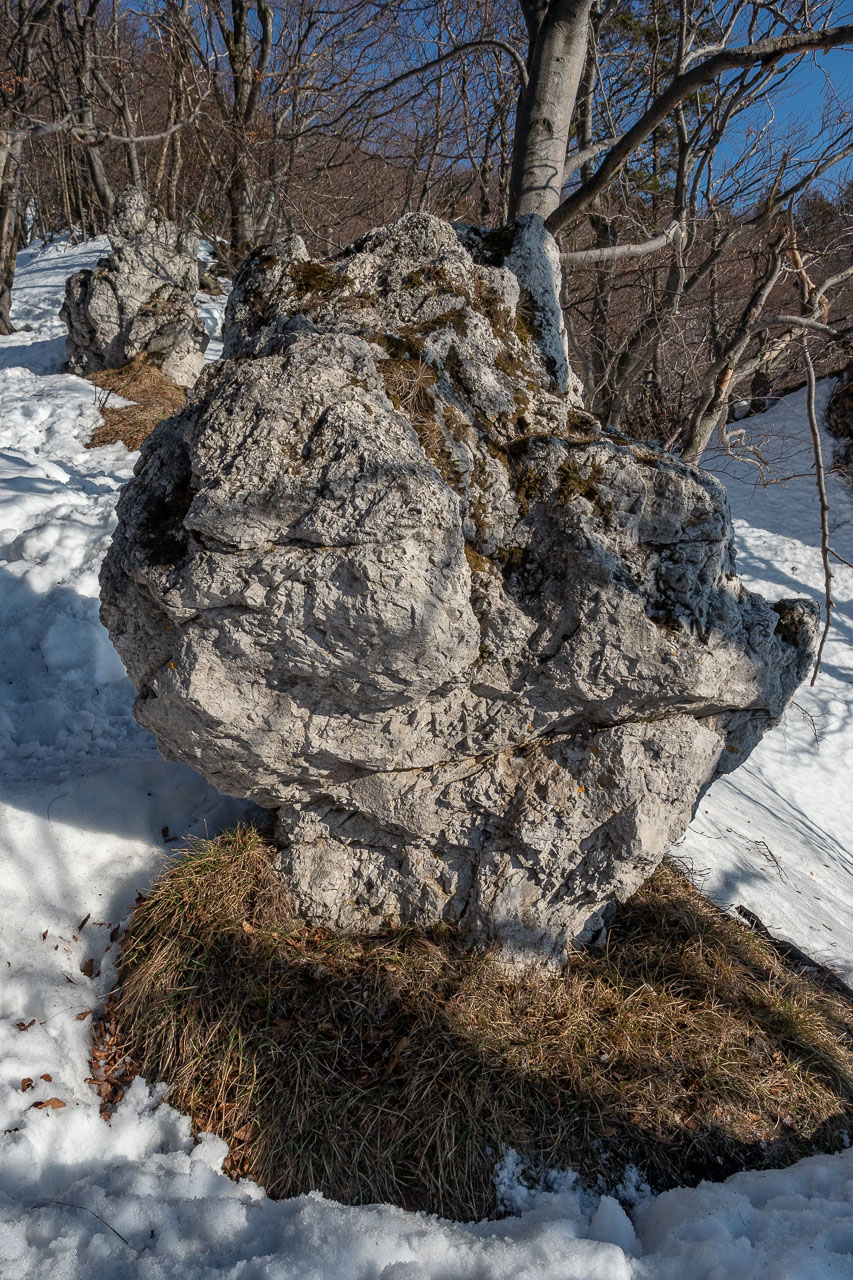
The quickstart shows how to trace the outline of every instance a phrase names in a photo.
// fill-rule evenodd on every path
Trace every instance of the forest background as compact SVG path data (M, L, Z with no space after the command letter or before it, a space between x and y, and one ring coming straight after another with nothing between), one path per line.
M143 188L174 222L196 221L217 255L216 272L227 277L253 246L295 231L314 255L332 255L369 228L414 209L493 228L538 205L519 196L519 156L531 147L534 80L560 22L578 27L576 88L571 90L564 169L555 185L560 208L548 219L563 251L563 296L573 363L586 389L587 405L607 426L699 457L710 442L754 461L765 478L784 466L784 442L763 440L742 425L744 416L806 380L806 335L819 374L840 371L848 360L853 230L853 79L846 69L853 29L843 4L730 0L572 0L141 0L0 0L0 332L8 332L15 254L26 242L67 231L85 239L105 230L117 193L129 184Z

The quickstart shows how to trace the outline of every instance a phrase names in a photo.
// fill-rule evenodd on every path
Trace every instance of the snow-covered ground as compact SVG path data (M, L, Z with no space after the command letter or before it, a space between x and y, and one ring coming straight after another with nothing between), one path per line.
M853 489L832 474L827 478L832 549L849 564L833 559L833 623L815 686L802 685L782 725L766 736L743 767L713 785L676 854L695 870L705 892L722 903L750 908L775 935L793 941L814 958L832 967L853 987L853 567ZM809 596L823 606L824 590L820 548L818 503L803 389L748 425L776 441L785 472L796 477L784 483L757 487L754 467L730 464L726 478L737 535L739 571L747 585L774 601L785 596ZM818 414L822 413L831 383L818 386ZM831 437L823 445L827 466L833 455Z
M570 1174L550 1181L548 1192L524 1188L510 1153L498 1169L500 1191L513 1216L494 1223L459 1225L386 1206L347 1208L313 1195L272 1203L252 1181L232 1182L220 1172L225 1145L210 1135L197 1143L158 1087L136 1080L108 1126L99 1118L99 1097L87 1086L90 1014L113 984L111 935L159 866L175 835L218 830L241 812L187 768L165 763L131 716L132 689L97 619L97 568L112 530L115 497L135 460L120 445L89 452L83 446L97 420L97 392L81 379L61 374L64 329L57 317L66 275L98 258L104 243L26 250L20 257L13 315L22 332L0 340L0 619L3 641L0 693L0 1276L5 1280L168 1280L286 1280L808 1280L853 1279L853 1152L807 1160L787 1171L738 1175L725 1183L640 1199L631 1217L609 1196L594 1202L575 1189ZM741 769L712 788L678 853L706 872L706 888L726 903L749 906L772 929L853 977L853 726L847 713L853 676L853 571L837 564L837 623L819 680ZM745 578L768 595L821 594L816 502L810 479L759 491L736 477L730 481ZM853 561L851 493L832 483L834 548ZM803 439L802 395L774 411L786 435ZM221 314L221 300L200 300L211 331Z

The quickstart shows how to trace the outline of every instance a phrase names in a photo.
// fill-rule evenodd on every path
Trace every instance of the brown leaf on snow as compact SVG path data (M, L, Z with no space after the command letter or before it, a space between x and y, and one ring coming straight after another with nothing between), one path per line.
M57 1109L66 1107L66 1103L57 1097L53 1097L48 1099L31 1104L30 1109L44 1109L46 1108Z
M35 1022L34 1018L28 1022L18 1021L16 1025L18 1030L22 1032L27 1030L33 1026Z
M87 915L83 919L77 926L77 932L81 933L91 916L91 913L87 913Z
M33 1087L33 1082L32 1078L22 1078L21 1084L21 1088L23 1092L25 1092Z
M81 967L81 971L85 976L90 978L93 976L94 964L95 963L93 958L88 958Z
M82 1021L91 1015L93 1011L89 1009L76 1014L76 1020Z
M47 1082L52 1082L52 1076L47 1073L40 1075L40 1080Z

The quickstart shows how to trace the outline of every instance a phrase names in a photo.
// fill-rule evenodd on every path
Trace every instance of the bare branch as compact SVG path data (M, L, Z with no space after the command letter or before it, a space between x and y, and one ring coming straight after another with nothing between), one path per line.
M592 178L566 199L547 219L548 229L555 235L566 228L573 219L593 202L617 173L631 152L665 121L671 111L687 98L728 71L749 67L755 64L774 65L784 58L813 49L827 49L853 43L853 23L819 32L804 32L768 38L749 45L719 52L685 72L675 77L667 89L657 97L636 122L610 150Z
M832 574L830 558L829 504L826 491L826 481L820 436L816 413L816 383L814 367L808 345L808 339L803 337L803 352L807 375L807 415L812 442L817 486L820 505L821 537L821 552L824 574L825 602L825 620L810 684L814 685L820 669L825 644L831 627L833 602L832 595Z
M563 184L567 182L571 176L579 170L587 163L617 143L622 135L605 138L597 143L571 153L567 156L563 174Z
M584 250L566 252L561 254L561 262L564 266L589 264L641 258L673 244L679 244L683 234L681 224L675 220L665 231L653 238L641 243L596 247Z

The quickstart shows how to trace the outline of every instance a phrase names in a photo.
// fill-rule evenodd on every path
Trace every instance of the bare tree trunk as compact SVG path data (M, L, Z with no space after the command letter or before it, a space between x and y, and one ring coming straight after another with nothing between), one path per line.
M832 624L832 611L834 604L832 593L832 579L829 519L829 503L826 488L826 480L820 435L815 405L816 385L814 366L808 346L808 339L803 337L803 351L807 374L807 414L812 442L815 467L815 474L820 506L821 534L821 554L824 573L824 625L820 640L810 685L814 687L821 665L823 653Z
M19 235L18 212L22 139L10 140L0 132L0 335L9 335L15 331L10 318L12 284L14 280Z
M230 237L232 253L236 261L242 260L254 246L255 236L254 207L251 176L245 148L237 146L232 174L228 187L228 197L230 213Z
M560 204L566 156L574 107L587 55L589 20L592 0L552 0L546 5L530 0L521 0L531 37L528 59L528 83L519 103L513 149L513 167L510 191L510 216L515 217L533 213L546 219Z

